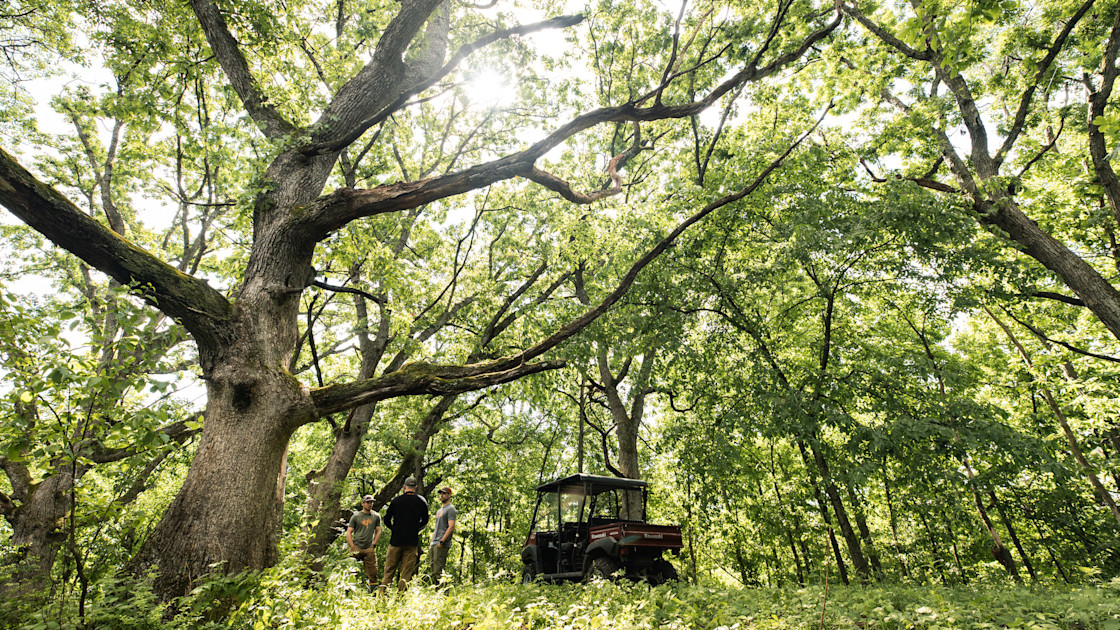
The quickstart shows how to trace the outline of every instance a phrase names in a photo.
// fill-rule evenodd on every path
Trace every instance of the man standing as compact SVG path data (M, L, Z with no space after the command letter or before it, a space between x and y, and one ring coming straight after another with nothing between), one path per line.
M390 503L385 516L385 523L392 530L385 562L385 569L379 591L383 594L392 582L399 566L400 574L397 591L404 592L418 565L419 559L419 533L429 520L428 505L425 499L416 494L418 482L411 476L404 481L404 492Z
M439 584L441 575L445 566L456 521L457 510L451 502L451 488L445 486L437 491L442 505L436 513L436 522L430 546L430 565L431 579L434 586Z
M354 512L349 522L346 532L346 539L353 557L363 563L369 587L371 591L378 583L377 569L378 571L376 548L381 535L381 520L379 515L371 510L375 498L371 495L364 495L361 503L362 509L358 512Z

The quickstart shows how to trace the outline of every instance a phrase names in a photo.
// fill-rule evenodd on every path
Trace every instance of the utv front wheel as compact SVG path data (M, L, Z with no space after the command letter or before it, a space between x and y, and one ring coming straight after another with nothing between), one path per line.
M534 564L530 563L523 564L521 575L521 584L527 584L531 583L535 580L537 575Z
M621 564L618 559L608 556L601 556L594 559L587 576L588 579L610 579L616 575L621 569Z

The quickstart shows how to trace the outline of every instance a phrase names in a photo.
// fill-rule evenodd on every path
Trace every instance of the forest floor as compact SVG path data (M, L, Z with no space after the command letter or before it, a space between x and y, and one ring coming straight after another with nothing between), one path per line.
M359 585L356 573L346 570L333 571L320 583L310 587L293 572L278 567L251 578L218 578L199 587L172 612L157 601L148 589L131 580L102 582L79 607L71 596L28 611L17 620L0 615L0 627L33 630L106 628L114 630L321 629L354 630L746 630L900 629L925 630L1020 628L1038 630L1120 630L1120 578L1077 585L1014 586L991 583L959 587L878 584L874 586L788 585L778 588L742 587L681 582L652 587L635 583L516 584L510 579L434 588L421 576L406 593L375 596Z
M1003 628L1091 630L1120 630L1120 578L1109 582L1076 586L1010 586L986 585L956 588L936 586L883 585L871 587L816 586L773 588L739 588L681 583L651 587L642 584L595 582L589 584L523 585L502 582L456 585L440 589L418 584L405 593L378 597L348 586L287 593L258 594L256 605L244 606L227 622L243 628L292 628L480 630L685 629L803 629L836 628L864 630L879 629L962 629Z

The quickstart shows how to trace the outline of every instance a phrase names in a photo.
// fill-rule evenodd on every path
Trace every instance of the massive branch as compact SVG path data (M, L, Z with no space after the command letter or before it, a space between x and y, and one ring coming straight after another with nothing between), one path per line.
M547 137L523 150L493 161L443 176L408 182L398 182L367 190L342 188L322 197L308 206L299 225L293 227L297 232L318 241L352 221L360 218L410 209L487 186L517 176L542 179L534 169L535 162L551 150L581 132L603 123L642 122L688 118L703 111L724 95L743 84L769 76L800 56L813 44L827 36L840 23L838 13L836 19L809 36L793 51L762 67L748 66L714 89L702 99L682 104L639 107L632 103L598 109L579 116L557 129Z
M18 218L53 242L124 285L129 285L150 304L180 322L203 347L219 347L222 324L232 316L232 306L223 295L201 280L184 274L147 251L115 233L83 212L56 190L39 181L21 166L12 156L0 149L0 203Z
M407 395L448 395L464 393L514 381L526 376L548 370L564 367L564 361L548 361L532 363L521 363L511 366L504 360L462 366L419 363L411 363L394 372L378 378L315 389L310 393L319 418L366 404Z
M577 334L609 310L628 292L642 270L674 244L687 229L718 209L742 199L756 190L784 161L820 123L821 118L755 177L752 182L740 190L713 201L685 220L638 259L621 279L615 289L596 305L562 326L555 332L535 345L517 354L492 361L458 366L437 366L415 363L380 378L312 390L312 400L320 417L346 410L359 405L409 394L448 394L465 392L512 381L527 375L564 366L562 362L532 362L544 354Z
M209 0L190 0L191 6L197 17L213 53L252 119L267 136L274 139L281 138L296 130L295 125L288 121L271 105L267 104L268 98L261 89L253 75L237 41L231 33L223 16Z
M369 92L373 89L376 76L369 65L338 92L329 112L348 109L351 98L355 99L355 110L363 113L362 117L347 124L338 124L331 118L324 116L323 120L332 120L332 130L323 129L318 140L300 149L307 156L333 153L353 143L368 130L384 121L407 103L410 98L433 86L449 74L472 53L494 42L551 28L565 28L579 23L584 17L577 15L559 17L536 23L518 26L493 32L461 47L441 68L425 77L415 80L403 90L396 94L395 99L387 103L369 101Z

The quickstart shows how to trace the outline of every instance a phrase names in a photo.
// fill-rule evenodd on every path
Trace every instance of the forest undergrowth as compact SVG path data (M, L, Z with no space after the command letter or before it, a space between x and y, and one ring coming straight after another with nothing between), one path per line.
M279 567L263 574L210 580L170 608L158 604L150 592L134 583L104 581L79 610L72 599L28 613L15 627L30 630L98 628L129 629L230 628L260 630L301 628L435 630L728 629L914 629L919 630L1004 628L1094 630L1120 630L1120 579L1083 585L1017 586L988 584L959 587L883 584L871 586L820 585L746 588L682 582L653 587L627 582L519 585L507 579L434 588L421 577L407 592L376 596L367 592L348 570L336 571L317 585L308 586L297 572Z

